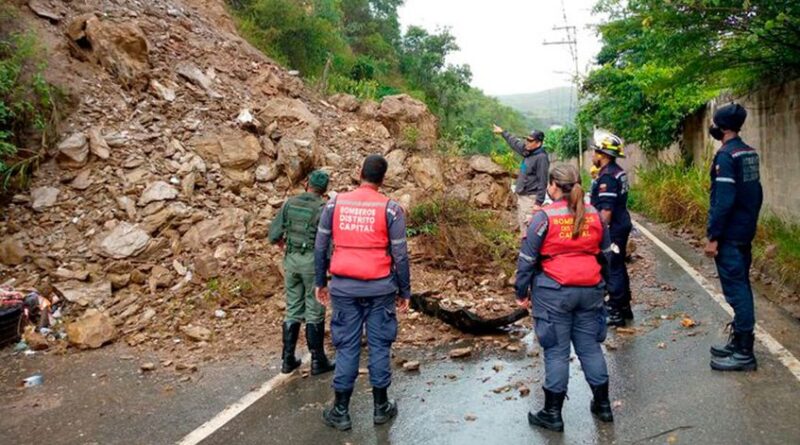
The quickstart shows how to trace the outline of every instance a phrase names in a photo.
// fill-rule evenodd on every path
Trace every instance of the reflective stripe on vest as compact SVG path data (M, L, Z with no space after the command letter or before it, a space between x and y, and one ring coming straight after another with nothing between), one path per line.
M339 194L336 199L332 223L333 251L330 268L331 274L338 276L362 280L373 280L388 277L391 273L392 260L389 251L389 238L386 212L389 199L370 187L363 186L352 192Z
M548 218L548 227L546 236L543 241L540 253L543 259L541 263L544 272L551 278L563 286L594 286L601 282L600 266L596 257L601 251L600 246L603 235L603 228L597 211L590 205L585 205L586 212L582 231L576 239L572 238L574 218L567 205L566 201L560 200L543 209Z

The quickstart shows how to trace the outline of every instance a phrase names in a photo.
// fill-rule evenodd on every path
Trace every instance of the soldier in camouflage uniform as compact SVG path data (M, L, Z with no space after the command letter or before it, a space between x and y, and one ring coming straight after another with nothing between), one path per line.
M316 375L332 371L334 367L325 356L324 345L325 307L316 300L314 294L315 267L314 260L314 246L317 228L324 203L322 196L327 190L329 178L327 173L318 170L310 173L305 192L286 201L270 227L269 238L271 243L285 245L284 270L285 270L286 312L283 328L283 336L282 373L290 373L302 364L295 356L295 349L299 335L301 322L305 321L307 345L312 357L311 364L311 374Z

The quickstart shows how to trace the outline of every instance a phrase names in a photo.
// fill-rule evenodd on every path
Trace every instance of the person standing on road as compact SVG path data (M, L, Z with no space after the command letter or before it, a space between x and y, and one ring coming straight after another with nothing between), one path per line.
M270 227L269 238L271 243L280 245L285 248L284 264L286 300L286 310L283 333L282 373L290 373L300 366L301 362L294 354L299 335L301 322L305 321L307 346L311 354L311 375L317 375L332 371L334 367L327 358L324 351L325 307L315 299L314 290L314 245L318 224L324 204L322 197L328 188L329 178L328 173L318 170L311 173L308 179L305 192L286 201Z
M518 305L533 309L535 335L544 351L545 373L544 393L545 397L544 408L536 413L528 413L529 424L556 431L563 431L564 425L561 413L567 390L569 375L570 345L573 345L593 394L590 411L602 421L613 422L613 416L609 396L609 377L606 363L600 344L605 340L607 332L604 293L605 286L598 257L607 253L610 245L609 235L594 207L585 202L580 175L576 167L565 164L557 164L550 170L548 192L554 202L534 215L518 257L515 289Z
M715 112L710 130L711 137L723 143L714 158L711 170L711 189L707 236L708 240L705 250L706 255L714 258L725 298L734 310L734 318L730 325L731 334L726 345L711 346L711 368L720 371L753 371L758 368L753 349L755 321L753 294L749 276L752 258L751 245L755 236L759 215L763 200L763 193L760 181L759 156L755 149L747 145L738 134L747 117L746 109L739 104L733 103L722 107Z
M549 159L543 143L545 137L544 133L538 130L533 130L524 142L505 131L501 127L494 125L494 134L501 134L509 146L517 153L523 157L519 175L514 190L517 195L518 210L517 219L522 236L526 235L531 216L535 211L539 210L545 201L549 166Z
M358 374L362 332L366 329L369 352L369 374L374 403L374 424L384 424L398 414L397 402L388 399L387 390L391 382L390 352L392 344L396 338L398 326L396 311L408 311L410 296L410 270L407 250L405 215L400 205L379 192L388 167L387 161L381 155L370 155L365 159L360 173L361 185L355 191L339 194L325 206L320 221L315 247L317 299L325 305L332 304L331 331L334 345L337 349L333 388L336 396L333 406L323 411L323 418L326 424L339 430L350 430L352 425L349 409L349 403ZM328 270L332 276L329 291L327 279ZM329 257L330 245L334 249Z
M628 240L632 229L632 223L627 206L629 187L627 175L624 169L617 164L617 159L624 158L623 145L620 138L603 130L596 130L594 137L594 156L593 163L599 170L597 179L593 182L590 203L599 211L602 222L609 229L613 252L607 264L607 281L609 298L608 305L608 324L614 326L624 326L628 320L634 319L631 304L632 296L626 262Z

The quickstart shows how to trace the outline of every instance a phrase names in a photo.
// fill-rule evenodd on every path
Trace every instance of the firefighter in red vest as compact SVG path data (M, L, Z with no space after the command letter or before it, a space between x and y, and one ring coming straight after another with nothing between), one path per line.
M573 345L594 396L590 406L591 412L603 422L612 422L613 418L608 391L608 373L605 359L600 345L605 339L607 331L604 301L605 285L602 278L600 261L610 248L609 236L596 210L585 202L578 169L568 164L557 164L550 170L548 192L554 202L535 214L519 253L516 278L516 297L521 306L532 307L535 334L544 352L545 378L543 389L545 397L544 408L536 413L528 413L529 424L557 431L563 431L564 426L561 413L566 394L569 375L570 345Z
M323 411L323 418L326 424L340 430L349 430L352 426L349 410L349 403L358 374L362 333L366 329L369 352L369 375L373 390L375 424L386 423L397 414L397 402L388 399L387 390L391 382L390 358L392 345L397 335L397 310L404 312L408 309L410 296L410 271L407 251L405 218L401 205L378 192L388 167L387 161L381 155L369 155L361 168L361 186L356 190L338 195L326 205L321 216L315 244L316 291L318 300L327 306L332 303L331 334L333 343L337 350L335 372L333 382L335 401L332 407ZM328 270L332 277L329 290L327 279Z

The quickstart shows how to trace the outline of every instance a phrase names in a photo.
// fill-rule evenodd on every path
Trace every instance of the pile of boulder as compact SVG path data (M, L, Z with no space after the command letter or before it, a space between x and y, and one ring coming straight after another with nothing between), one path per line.
M267 296L281 291L281 252L267 243L266 236L272 218L287 197L299 191L310 170L321 168L332 173L331 190L342 191L357 185L359 163L370 153L383 153L391 164L385 188L407 208L434 192L451 193L484 208L505 209L509 204L510 175L487 157L448 159L437 153L437 121L423 103L406 95L390 96L377 103L342 94L322 99L295 77L224 28L215 27L201 4L189 6L177 0L151 3L90 1L59 3L56 21L39 13L23 15L38 32L49 34L43 41L61 43L47 50L66 63L53 67L75 100L75 108L62 125L62 137L35 174L29 191L13 196L0 219L0 280L15 277L18 286L56 294L71 303L74 322L100 327L91 331L126 337L132 345L163 336L160 332L186 336L194 315L181 306L208 291L210 280L229 280ZM67 330L93 348L103 335L85 334Z

